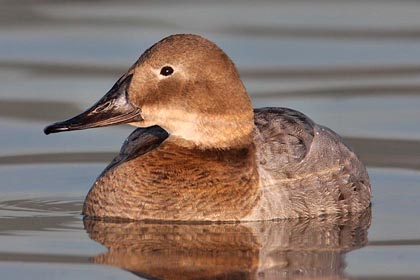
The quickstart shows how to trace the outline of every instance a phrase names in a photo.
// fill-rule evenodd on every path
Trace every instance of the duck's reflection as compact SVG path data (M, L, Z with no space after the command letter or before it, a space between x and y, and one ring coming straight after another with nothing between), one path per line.
M264 279L295 278L340 278L344 276L345 263L344 256L346 252L364 246L367 242L367 230L370 224L371 214L369 210L361 214L343 217L326 217L314 219L288 220L273 222L263 222L232 224L189 224L130 222L115 222L85 219L85 227L91 238L107 247L109 251L93 258L93 262L117 266L147 278L170 279Z

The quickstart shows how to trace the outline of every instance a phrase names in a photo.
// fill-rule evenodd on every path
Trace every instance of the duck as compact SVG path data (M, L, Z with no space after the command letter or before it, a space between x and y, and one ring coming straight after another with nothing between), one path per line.
M84 112L67 120L48 125L44 130L45 134L122 124L129 124L137 127L124 143L119 153L98 177L85 198L82 215L99 219L205 222L234 222L305 218L361 212L370 206L371 188L367 170L356 154L345 144L340 136L330 129L318 124L302 113L288 108L269 107L254 109L247 91L233 62L223 50L210 40L196 34L176 34L164 38L147 49L140 57L100 100Z

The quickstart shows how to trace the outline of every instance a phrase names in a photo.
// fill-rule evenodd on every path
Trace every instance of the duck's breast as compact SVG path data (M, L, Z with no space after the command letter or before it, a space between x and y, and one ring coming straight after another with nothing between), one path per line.
M110 217L117 217L131 219L194 220L208 220L217 221L240 220L249 213L257 203L259 196L259 182L256 164L254 146L244 148L219 151L183 148L168 141L164 141L161 145L150 150L137 148L132 150L148 151L133 159L128 148L123 149L113 164L98 178L85 200L84 214L91 216ZM156 140L150 143L157 144Z

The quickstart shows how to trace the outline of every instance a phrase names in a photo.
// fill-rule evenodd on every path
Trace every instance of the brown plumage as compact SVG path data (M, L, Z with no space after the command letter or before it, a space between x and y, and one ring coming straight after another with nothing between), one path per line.
M329 129L316 124L302 113L287 108L272 108L254 109L234 65L224 52L211 42L196 35L174 35L160 41L144 53L140 58L104 97L96 104L85 112L67 121L55 124L45 129L47 133L125 123L141 127L134 131L123 146L120 153L98 178L86 198L83 213L89 216L131 219L186 220L234 221L241 220L261 220L358 212L368 207L370 203L370 187L368 175L365 168L354 153L344 145L339 136Z

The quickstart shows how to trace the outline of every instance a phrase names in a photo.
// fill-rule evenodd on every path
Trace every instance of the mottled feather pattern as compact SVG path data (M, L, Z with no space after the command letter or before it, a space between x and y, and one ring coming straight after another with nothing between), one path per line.
M300 112L284 108L262 108L254 110L255 116L254 116L256 131L255 139L260 143L261 151L265 151L260 155L260 159L266 162L274 162L280 165L294 163L301 161L306 155L312 142L314 135L314 122Z
M255 141L259 143L257 152L262 195L260 209L255 211L249 218L254 219L269 215L273 218L300 217L309 217L327 214L338 214L350 212L359 212L370 205L370 187L368 175L365 168L354 153L342 143L341 138L330 129L318 125L301 113L290 109L282 108L263 108L255 111L256 135Z
M197 149L181 148L165 141L163 144L143 155L125 162L110 169L99 178L89 193L85 202L84 211L86 215L117 217L128 219L200 220L218 220L222 218L229 220L239 220L254 207L258 199L258 175L255 165L255 152L253 147L248 148L234 149L227 151L204 151Z
M100 177L90 192L85 203L84 213L88 215L117 217L129 219L202 220L257 220L296 217L305 217L361 211L369 206L370 188L367 172L354 153L347 148L336 134L330 130L317 125L303 114L293 110L282 108L263 108L255 111L255 120L254 143L250 147L227 150L204 150L179 147L172 143L163 129L156 127L136 130L124 145L119 155Z

